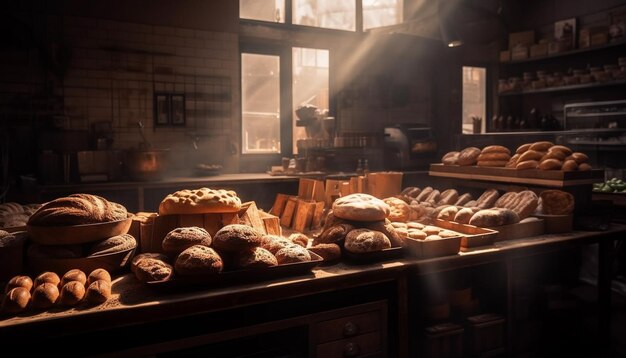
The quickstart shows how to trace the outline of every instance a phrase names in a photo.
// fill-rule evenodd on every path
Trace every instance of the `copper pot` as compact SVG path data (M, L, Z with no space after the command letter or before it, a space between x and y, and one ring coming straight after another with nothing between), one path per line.
M156 180L162 179L164 173L167 169L169 156L169 149L152 149L148 150L134 149L126 152L125 165L128 173L131 179L143 181Z

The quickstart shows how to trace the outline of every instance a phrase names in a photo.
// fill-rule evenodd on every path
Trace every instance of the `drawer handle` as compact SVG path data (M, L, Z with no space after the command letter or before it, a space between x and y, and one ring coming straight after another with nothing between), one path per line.
M358 330L359 332L358 326L354 323L350 321L349 321L344 325L343 332L344 337L350 337L355 335L359 333Z
M359 355L360 351L360 347L357 343L349 342L345 344L343 352L344 357L355 357Z

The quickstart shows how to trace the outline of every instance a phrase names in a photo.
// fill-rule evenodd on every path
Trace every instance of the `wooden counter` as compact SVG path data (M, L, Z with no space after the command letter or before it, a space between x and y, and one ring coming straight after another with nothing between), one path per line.
M392 261L362 265L349 265L344 263L316 268L308 275L221 288L188 288L179 292L164 292L154 291L139 282L129 273L114 280L112 299L103 305L89 308L56 309L48 312L25 314L0 320L0 340L4 348L15 340L20 340L26 337L40 337L41 341L68 340L74 335L97 334L127 327L131 330L148 325L168 322L227 310L236 312L247 307L262 307L278 302L298 300L290 314L296 315L307 306L315 305L311 297L319 298L339 292L348 292L352 289L372 287L384 283L393 288L388 292L378 292L389 300L395 314L392 319L398 330L398 354L404 357L407 353L409 323L407 278L426 275L480 265L492 262L504 262L508 264L511 260L561 250L566 250L588 244L600 243L598 298L598 305L601 332L610 332L610 254L614 240L626 239L626 225L613 224L607 232L580 232L546 235L516 240L498 242L492 246L480 248L450 256L419 260L408 257ZM159 345L143 345L141 353L159 351ZM255 331L235 330L229 336L243 335ZM140 348L128 347L118 347L135 353ZM342 295L345 300L357 299Z

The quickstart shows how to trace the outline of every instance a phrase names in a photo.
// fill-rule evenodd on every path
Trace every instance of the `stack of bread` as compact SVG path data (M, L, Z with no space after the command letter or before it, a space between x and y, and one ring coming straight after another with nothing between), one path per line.
M72 307L84 302L90 305L97 305L105 302L111 297L111 276L107 270L100 268L92 271L88 276L82 271L78 269L73 269L66 272L61 278L55 272L43 272L33 280L28 276L16 276L10 279L5 288L5 292L2 302L1 312L6 315L13 315L21 313L29 309L36 310L46 310L57 306Z
M40 204L32 204L22 205L18 203L12 202L8 202L6 203L0 204L0 228L10 228L21 227L25 226L28 221L30 216L42 205Z

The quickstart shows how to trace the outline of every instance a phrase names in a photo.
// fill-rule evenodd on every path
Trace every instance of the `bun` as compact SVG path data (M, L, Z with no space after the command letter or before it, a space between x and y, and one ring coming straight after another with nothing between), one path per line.
M84 272L78 269L72 269L65 273L61 279L61 286L63 286L67 283L73 281L77 281L84 285L86 284L87 280L87 278Z
M405 195L411 198L414 198L418 196L421 191L421 189L417 187L408 187L403 190L402 189L401 195Z
M561 161L565 160L566 156L567 155L563 152L561 151L556 150L558 151L550 151L544 155L541 159L543 162L543 160L552 159L556 159L560 161Z
M213 239L213 248L226 252L235 252L253 248L261 245L263 241L262 236L259 232L250 226L239 224L233 224L222 227L216 234Z
M573 153L565 159L567 160L571 159L575 160L577 164L587 163L589 161L589 157L585 154L580 152L577 152Z
M139 262L145 259L154 259L159 260L163 262L167 262L169 259L166 255L159 253L142 253L133 257L131 264L131 270L134 274L139 264Z
M35 309L48 309L55 305L59 297L60 293L57 285L47 282L36 287L33 292L32 297L32 307Z
M540 141L532 144L531 145L529 148L529 150L533 150L541 152L547 152L550 147L554 146L554 143L547 141Z
M16 287L22 287L26 289L30 292L33 286L33 282L31 278L28 276L13 276L8 282L5 287L5 293L9 292L12 289Z
M560 170L562 166L563 162L560 161L556 159L547 159L540 162L538 168L542 170Z
M470 220L468 224L480 227L491 227L507 225L513 224L519 222L520 220L519 216L513 211L508 209L496 208L491 209L487 209L481 210L475 213Z
M579 167L575 160L573 160L569 159L571 160L566 160L563 164L561 169L564 171L571 171L578 170L578 166Z
M454 206L448 206L441 210L437 216L437 220L438 219L449 221L453 221L455 217L458 212L458 208Z
M430 194L424 201L433 205L435 204L439 201L441 193L439 192L441 191L434 189Z
M390 197L382 200L390 207L390 212L388 218L392 221L397 221L404 222L409 220L410 214L410 208L408 204L402 200L395 197Z
M95 304L100 304L106 302L110 298L111 294L111 283L104 280L96 280L89 285L86 292L86 299L88 303Z
M185 189L166 196L159 205L159 215L182 214L224 213L229 212L236 212L240 210L241 206L241 202L235 191L218 189L201 188L192 190Z
M78 281L71 281L62 286L60 294L60 303L65 306L73 306L79 303L84 297L85 293L85 289L84 284Z
M533 169L537 169L539 162L536 160L527 160L525 161L521 161L516 165L515 169L520 170Z
M553 152L558 151L563 153L565 157L566 156L570 156L573 152L570 148L565 146L559 145L555 145L549 148L549 152Z
M87 281L87 285L89 286L94 282L100 280L107 281L105 282L111 283L111 278L110 273L106 270L102 268L100 268L93 270L89 275Z
M269 251L261 247L256 247L251 249L243 251L238 254L237 266L240 268L261 268L266 267L277 266L278 262L275 256ZM289 245L300 247L302 246L292 244Z
M503 146L497 145L491 145L482 149L481 153L485 154L488 153L505 153L509 155L511 154L510 150L507 148Z
M306 248L308 245L309 238L305 235L301 233L292 233L288 238L289 241L293 242L293 243L303 247Z
M136 262L134 272L137 279L142 282L163 281L169 280L173 273L173 267L166 262L157 258L150 257L146 257Z
M511 158L509 154L505 152L489 152L487 153L481 153L478 158L477 157L478 162L485 161L506 161L508 162Z
M390 207L383 201L369 194L355 193L336 199L332 206L333 212L335 216L346 220L367 221L376 221L383 220L389 216L390 212Z
M391 244L388 238L383 233L366 229L355 229L348 233L344 245L346 250L353 253L361 253L381 251L385 249L391 248Z
M274 235L265 235L262 237L263 241L261 247L267 250L271 253L275 255L277 251L287 246L294 245L293 241L286 238Z
M323 261L333 261L337 260L341 258L341 249L338 245L333 243L325 244L321 244L315 245L309 248L310 251L322 257Z
M532 144L530 143L525 143L527 144L523 144L517 148L516 153L517 154L521 154L525 152L530 149L530 148Z
M424 240L427 236L427 234L423 231L420 229L415 228L411 228L407 230L407 236L412 239L419 240Z
M218 274L223 270L223 261L216 251L211 248L201 245L194 245L179 254L174 265L176 273L182 275L195 275Z
M133 236L129 234L122 234L120 235L114 236L98 242L94 244L91 248L89 252L89 256L98 256L110 254L128 250L135 248L137 246L137 242Z
M307 249L301 247L297 245L293 245L280 249L276 254L276 258L279 265L294 263L311 261L311 256Z
M475 165L477 161L478 156L481 154L481 150L479 148L473 147L469 147L464 149L459 153L458 162L458 164L462 166L468 166Z
M121 205L107 200L99 196L88 194L73 194L66 197L58 198L43 205L29 218L28 225L41 226L64 226L99 223L122 220L128 217L127 210Z
M5 294L2 304L2 312L9 314L17 314L23 312L27 307L31 297L30 292L26 288L22 287L15 287Z
M442 157L442 163L445 165L454 165L458 164L458 160L460 152L456 151L452 151L447 153Z
M509 160L505 166L505 167L510 168L515 168L518 162L521 155L519 154L514 154Z
M173 257L188 248L195 245L203 245L209 247L212 242L212 237L205 229L198 227L180 227L168 232L162 242L162 248L164 253Z
M543 213L550 215L568 215L572 213L574 209L575 205L575 201L573 195L567 192L559 190L545 190L540 193L542 204Z
M590 165L587 163L580 163L578 166L578 170L581 171L587 171L592 169L591 165Z
M526 161L532 160L539 161L543 157L544 153L545 152L540 152L533 150L529 150L520 155L518 162L520 163Z
M36 287L44 283L51 283L55 285L55 286L59 286L61 280L58 275L54 272L45 272L41 274L34 280L34 287Z

